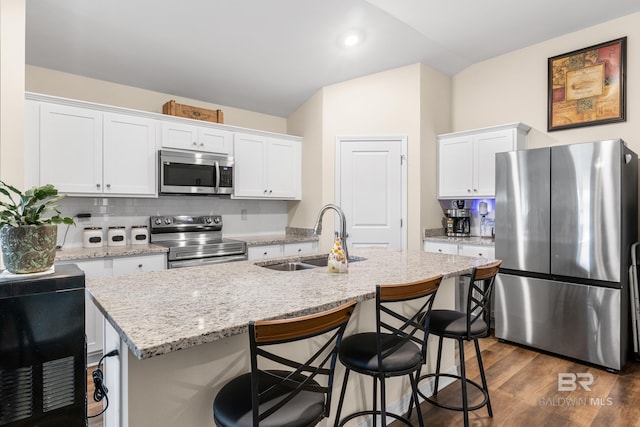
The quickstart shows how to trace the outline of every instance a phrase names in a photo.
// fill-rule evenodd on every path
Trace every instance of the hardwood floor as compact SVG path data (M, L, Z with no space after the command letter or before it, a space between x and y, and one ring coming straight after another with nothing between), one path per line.
M640 363L631 360L619 374L610 373L604 370L499 341L493 337L479 340L493 411L493 418L489 417L486 407L469 413L470 426L512 427L527 426L573 427L628 426L640 426ZM444 410L423 401L421 408L426 426L463 426L463 412ZM558 391L558 373L589 374L593 375L593 383L589 385L590 391L585 390L578 383L575 391ZM465 352L468 377L477 382L481 382L472 343L466 343ZM461 401L459 384L452 384L440 392L438 398L458 406ZM480 402L481 393L470 394L470 402ZM411 421L417 426L417 417L414 411ZM398 427L404 425L396 421L391 426ZM574 382L568 381L569 387ZM581 376L586 380L590 378Z
M488 382L494 417L489 417L485 407L469 414L470 425L476 427L521 427L528 426L563 427L640 426L640 363L631 360L619 374L613 374L601 369L545 354L514 345L500 342L492 336L479 341ZM445 410L423 402L421 408L426 426L433 427L463 426L463 414L459 412ZM574 392L558 392L558 373L588 373L593 375L593 382L589 387L592 391L587 391L578 386ZM472 343L467 343L465 350L468 377L479 383L480 379ZM439 399L454 404L460 404L460 388L458 384L453 384L439 392ZM102 408L102 402L96 403L93 399L92 367L87 372L88 395L88 415L98 413ZM89 427L102 427L102 416L89 419ZM470 392L470 402L479 401L480 393ZM414 411L411 421L418 426L417 416ZM400 427L405 425L396 421L390 426Z
M95 366L93 367L87 367L87 415L91 415L99 413L103 407L103 402L95 402L93 398L94 388L93 380L92 376ZM103 427L103 420L102 415L92 418L88 418L88 427Z

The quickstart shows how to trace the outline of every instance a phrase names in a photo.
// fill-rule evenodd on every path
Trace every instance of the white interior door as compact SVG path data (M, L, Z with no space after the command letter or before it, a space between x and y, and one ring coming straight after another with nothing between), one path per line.
M404 226L406 214L406 138L369 138L337 138L336 165L337 172L336 187L336 199L346 215L349 249L353 248L374 246L399 249L406 248L406 230Z

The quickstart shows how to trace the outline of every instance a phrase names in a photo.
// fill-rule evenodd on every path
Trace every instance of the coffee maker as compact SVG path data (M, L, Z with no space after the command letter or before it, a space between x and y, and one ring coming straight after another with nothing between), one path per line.
M463 200L454 200L452 204L452 208L445 210L446 220L446 235L450 237L463 237L470 236L470 210L464 207L466 202Z

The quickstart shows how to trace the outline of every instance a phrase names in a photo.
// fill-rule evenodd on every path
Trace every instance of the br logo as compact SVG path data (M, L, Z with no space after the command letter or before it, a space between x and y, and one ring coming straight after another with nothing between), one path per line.
M575 391L579 385L586 391L591 391L590 385L594 382L594 376L590 373L558 373L558 391L566 392Z

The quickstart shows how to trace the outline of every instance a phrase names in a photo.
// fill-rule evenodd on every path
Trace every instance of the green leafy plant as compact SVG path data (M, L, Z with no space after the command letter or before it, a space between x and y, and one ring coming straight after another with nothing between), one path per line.
M47 184L43 186L30 188L23 193L14 187L0 180L0 193L4 195L9 200L0 200L0 206L4 209L0 213L0 228L6 225L16 227L26 225L63 224L74 224L73 218L68 217L63 217L56 204L60 200L67 196L58 194L58 190L51 184ZM52 216L46 218L43 216L53 213Z

